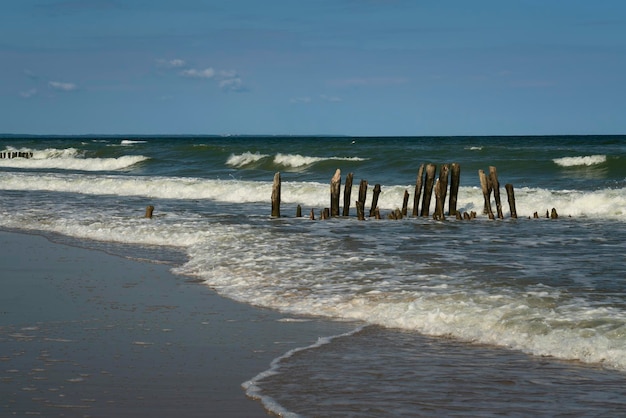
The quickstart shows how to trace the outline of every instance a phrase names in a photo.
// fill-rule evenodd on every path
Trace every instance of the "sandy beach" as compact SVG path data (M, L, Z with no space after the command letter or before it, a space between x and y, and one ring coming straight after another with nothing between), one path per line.
M230 417L259 417L268 415L261 403L247 398L241 384L269 367L271 360L293 348L310 344L319 337L341 332L348 326L311 319L305 322L291 321L279 313L255 308L219 297L209 288L186 278L171 274L169 266L129 260L102 252L50 242L46 237L8 232L0 232L0 342L0 416L23 415L86 417L182 416L189 417L225 416Z

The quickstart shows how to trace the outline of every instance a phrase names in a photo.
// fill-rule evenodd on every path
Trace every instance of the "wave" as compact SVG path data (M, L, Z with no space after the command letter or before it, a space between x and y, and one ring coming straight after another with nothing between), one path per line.
M121 145L131 145L145 143L148 141L142 140L122 140L120 144Z
M321 157L305 156L298 154L286 154L278 153L273 157L272 162L276 168L287 169L299 169L307 167L320 162L329 161L363 161L367 159L357 157L340 157L336 156L328 157ZM263 154L256 152L247 152L240 154L231 154L226 161L226 165L237 168L243 168L252 166L264 159L269 159L272 155Z
M289 351L283 355L273 360L270 365L270 369L260 373L250 380L243 383L242 386L246 391L247 396L251 398L260 400L266 409L281 417L297 417L297 415L287 410L278 404L274 399L267 395L263 395L259 383L266 378L279 373L281 363L298 353L302 351L316 349L333 342L333 340L352 336L362 331L366 326L360 326L353 330L343 334L327 337L321 337L314 343L308 346L296 348Z
M266 203L270 201L272 190L272 182L246 181L233 179L223 180L183 177L146 177L111 175L105 176L97 175L6 173L0 179L0 190L42 190L97 195L139 196L166 199L209 199L217 202L232 203ZM619 220L626 220L626 188L610 188L593 191L569 190L554 190L524 187L515 190L517 213L519 217L531 217L536 211L541 216L554 207L560 216L609 218ZM311 182L282 182L281 187L281 202L286 209L300 205L306 209L322 209L329 206L329 187L327 183ZM377 204L381 211L389 211L402 207L405 191L410 192L409 213L413 206L412 186L396 185L383 187ZM457 204L457 209L462 212L476 211L481 217L484 202L481 188L464 186L459 189ZM503 188L501 194L504 217L509 216L506 192ZM373 186L369 185L365 207L369 210L373 193ZM97 159L91 159L95 161L79 160L83 164L97 164ZM358 187L353 186L352 201L356 199ZM433 195L429 213L434 211L435 199ZM112 162L103 162L110 171ZM125 166L123 156L117 162ZM23 160L24 165L32 160ZM495 203L492 199L492 206L495 211ZM351 206L354 211L354 201Z
M226 165L231 166L236 168L240 168L248 166L257 162L265 158L269 157L269 155L257 153L246 152L242 154L231 154L226 161Z
M5 152L19 152L32 153L32 157L28 158L0 159L0 167L31 169L48 169L67 170L92 171L113 171L126 169L150 158L143 156L124 156L113 158L84 158L84 151L73 148L59 149L50 148L42 150L26 149L27 148L18 149L11 147L7 147Z
M553 162L558 165L562 167L588 166L590 166L605 163L607 159L607 155L591 155L589 156L585 156L565 157L554 159Z

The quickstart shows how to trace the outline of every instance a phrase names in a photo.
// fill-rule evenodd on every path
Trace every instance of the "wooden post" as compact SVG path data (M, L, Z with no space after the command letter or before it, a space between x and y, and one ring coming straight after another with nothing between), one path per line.
M434 214L434 219L439 220L444 220L444 208L445 200L447 189L448 182L449 164L442 164L440 167L440 175L435 187L436 206Z
M436 167L434 164L427 164L426 169L424 187L424 192L422 208L421 212L421 216L429 216L429 210L432 193L433 190Z
M330 192L331 196L330 216L335 217L339 216L339 205L341 182L341 173L340 169L337 169L334 175L331 180Z
M280 211L281 189L281 179L280 172L277 172L274 177L273 184L271 199L271 217L280 217Z
M403 216L407 216L408 210L408 204L409 194L408 190L405 190L404 195L403 201L402 212Z
M330 218L330 209L328 208L323 208L325 209L321 210L320 217L321 220L326 220Z
M357 200L355 203L356 207L357 215L358 220L365 220L364 211L364 204L360 201Z
M413 217L417 217L419 213L418 212L418 206L421 195L423 180L424 164L421 164L418 170L414 195L414 200L413 209L412 213Z
M552 208L551 211L550 218L553 219L558 219L558 214L555 208Z
M380 211L378 207L376 207L374 211L374 215L375 219L380 220L381 218Z
M490 193L489 182L483 170L479 168L479 177L481 185L483 195L484 199L484 209L483 213L488 214L490 219L495 219L491 208L490 199Z
M296 217L302 217L302 209L301 205L297 205L296 212Z
M348 215L349 217L350 203L351 193L353 181L353 173L348 173L346 180L344 191L344 202L342 215L347 217Z
M369 216L371 217L374 216L374 212L377 206L378 199L381 192L381 185L377 183L374 187L372 200L370 212Z
M151 219L153 216L154 206L150 205L146 207L145 218L147 218Z
M363 215L364 217L364 211L367 192L368 185L367 180L362 179L360 183L359 190L358 198L358 202L360 202L362 207Z
M458 192L460 181L460 165L457 163L451 163L451 180L450 187L449 208L449 212L448 212L450 216L456 216L458 212L457 211L457 202Z
M315 220L315 218L314 209L311 209L309 217L310 220Z
M507 194L508 202L510 209L511 218L517 218L515 199L514 193L514 189L512 184L506 184L505 187Z
M489 168L489 176L491 187L492 187L496 204L497 214L498 218L503 219L503 214L501 201L500 196L500 189L499 184L496 167L491 165Z

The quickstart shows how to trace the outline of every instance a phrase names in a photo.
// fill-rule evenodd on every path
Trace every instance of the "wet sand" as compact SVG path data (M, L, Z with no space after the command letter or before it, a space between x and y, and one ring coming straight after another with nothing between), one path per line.
M311 319L305 322L291 321L284 315L224 299L202 284L171 274L168 266L130 260L101 252L51 242L44 237L0 231L0 411L0 416L131 417L140 416L163 417L259 417L268 416L261 403L247 398L241 384L268 368L271 361L290 349L311 344L319 337L344 332L349 326Z

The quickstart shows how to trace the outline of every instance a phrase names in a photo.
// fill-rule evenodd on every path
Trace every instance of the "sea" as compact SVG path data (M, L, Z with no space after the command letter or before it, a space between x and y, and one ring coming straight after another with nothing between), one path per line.
M278 311L294 321L317 317L346 323L349 333L324 336L310 346L296 348L275 359L264 372L242 383L242 389L274 415L299 417L328 416L370 417L391 416L626 416L626 135L606 136L384 137L319 136L47 136L1 135L0 152L23 157L0 158L0 228L54 236L79 244L110 250L132 258L170 264L174 273L194 278L226 298ZM418 216L412 215L420 165L434 163L438 180L443 165L456 163L461 168L456 210L476 214L474 219L459 219L449 212L450 180L444 201L444 218L434 219L435 195L422 217L423 198L418 201ZM486 215L479 170L489 173L490 167L497 169L502 218ZM323 219L322 212L331 206L331 180L339 168L341 215ZM364 220L358 220L355 204L362 179L367 182ZM350 172L354 178L347 217L343 215L345 183ZM381 188L377 203L382 219L370 215L375 185ZM280 190L280 216L272 216L272 195L276 187ZM517 218L512 217L505 185L513 185ZM409 195L407 215L391 220L389 215L403 208L407 191ZM147 206L155 207L151 218L145 217ZM497 205L493 192L489 198L495 213Z

